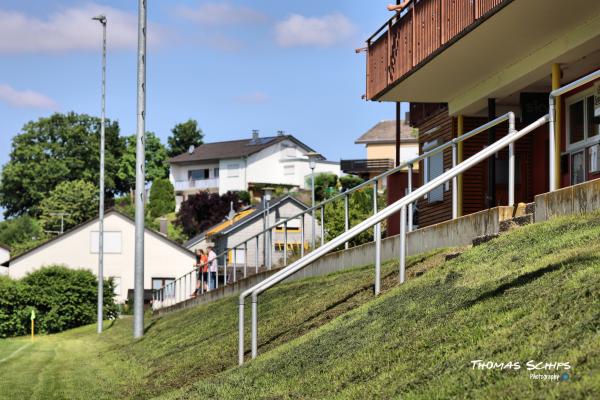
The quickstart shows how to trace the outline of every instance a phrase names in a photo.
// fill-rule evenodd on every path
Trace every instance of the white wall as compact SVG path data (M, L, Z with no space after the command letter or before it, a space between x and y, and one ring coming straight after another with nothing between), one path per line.
M219 195L230 191L236 191L247 190L246 171L246 159L239 158L235 159L224 159L219 161L220 174L219 181ZM237 166L237 168L233 167Z
M4 248L0 247L0 264L1 264L10 259L10 252ZM0 266L0 275L8 275L8 268Z
M304 189L306 185L306 178L311 172L305 150L290 140L286 140L275 145L265 149L253 155L248 158L248 174L247 181L251 183L264 183L281 184L297 186ZM318 162L315 171L316 173L325 172L330 172L339 176L341 174L339 163L330 163Z
M48 265L61 264L74 269L88 269L97 275L98 254L91 252L91 240L92 232L98 232L98 222L94 221L70 233L11 262L9 269L9 277L19 279L28 273ZM152 278L176 278L183 275L192 270L195 259L194 255L165 241L146 231L145 236L145 260L144 289L151 289ZM107 213L104 224L106 232L121 232L122 241L120 254L104 254L104 277L119 277L121 284L121 290L116 298L118 302L126 301L128 289L134 289L134 226L133 222L114 212Z

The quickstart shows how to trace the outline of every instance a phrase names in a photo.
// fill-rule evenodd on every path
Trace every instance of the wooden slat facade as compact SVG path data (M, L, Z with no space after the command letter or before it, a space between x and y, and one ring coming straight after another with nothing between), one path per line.
M487 176L488 161L483 161L470 169L463 174L463 215L470 214L497 205L506 205L508 201L508 187L506 183L496 185L497 204L489 204L487 197ZM531 202L535 193L533 189L533 135L529 135L515 143L515 153L517 158L516 173L519 175L515 189L515 202ZM449 116L446 110L438 110L436 114L430 115L419 124L419 148L422 155L424 143L439 139L441 145L458 135L457 119ZM452 186L450 183L449 190L444 190L443 201L430 204L427 199L420 199L418 203L419 213L419 223L421 227L427 226L448 220L452 218ZM463 160L480 151L488 144L488 132L483 132L463 142ZM464 117L464 134L487 122L487 118ZM451 149L447 149L444 153L443 164L445 170L452 168ZM496 127L496 140L507 134L509 126L505 123ZM497 158L501 160L508 160L508 149L498 153ZM421 174L419 185L423 184L425 173L424 164L422 161L420 167Z

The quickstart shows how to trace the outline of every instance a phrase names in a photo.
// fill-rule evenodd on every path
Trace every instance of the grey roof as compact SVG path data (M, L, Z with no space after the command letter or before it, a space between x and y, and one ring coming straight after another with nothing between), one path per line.
M354 142L357 144L374 144L395 143L396 137L396 120L386 120L378 123L361 136ZM411 127L403 120L401 120L401 142L410 143L416 143L418 139L417 137L416 130Z
M290 140L309 151L315 151L291 135L279 135L270 137L260 137L256 139L248 139L208 143L203 144L195 148L192 153L186 152L174 157L170 159L170 163L185 163L197 161L207 161L231 158L238 158L248 156L256 153L266 148L285 140Z
M228 227L216 233L215 235L225 235L250 222L259 217L262 217L262 212L264 209L263 204L261 201L257 206L253 206L254 210L253 212L240 219ZM308 209L308 205L296 198L290 195L285 195L281 197L273 199L270 203L270 209L273 209L279 206L286 201L294 201L303 209ZM213 226L184 243L185 248L189 248L206 237L206 233L215 227Z
M63 238L85 226L94 222L100 217L97 216L89 220L71 228L65 231L62 235L58 235L6 261L0 265L5 266L9 266L11 262L26 255L59 239ZM145 227L145 232L150 234L167 243L187 253L194 254L190 250L184 247L180 244L174 241L154 230L147 227ZM106 210L105 217L112 213L119 215L133 224L136 222L131 217L114 208Z

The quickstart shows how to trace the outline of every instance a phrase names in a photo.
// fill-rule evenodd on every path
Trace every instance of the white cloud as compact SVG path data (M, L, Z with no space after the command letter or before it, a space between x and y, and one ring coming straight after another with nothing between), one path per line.
M19 107L26 107L56 110L59 108L57 103L52 99L40 93L29 90L19 91L8 85L4 84L0 84L0 100L12 106Z
M131 49L137 47L137 14L94 3L88 3L83 6L65 9L49 14L47 18L41 19L16 11L0 10L0 52L7 53L46 52L60 52L84 50L98 50L100 45L101 31L100 24L90 18L100 14L106 15L108 20L107 31L107 37L109 49ZM157 44L163 30L159 27L151 26L149 30L148 39L149 44Z
M254 93L250 93L241 95L235 97L235 100L240 103L247 104L261 104L266 102L269 100L269 96L266 94L262 92L252 92Z
M325 47L334 46L351 38L356 31L355 27L348 18L339 13L333 13L319 17L307 17L297 14L292 14L285 20L278 23L275 28L276 42L283 47L312 46Z
M261 23L266 21L267 17L259 11L246 7L240 6L236 6L226 3L209 2L204 3L197 7L180 6L174 9L175 14L182 18L204 25L212 25L210 26L225 25L242 24Z

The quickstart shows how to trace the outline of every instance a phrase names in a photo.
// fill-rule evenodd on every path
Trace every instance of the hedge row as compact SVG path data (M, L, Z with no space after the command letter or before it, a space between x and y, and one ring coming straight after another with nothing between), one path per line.
M96 322L97 298L97 278L89 270L74 270L61 266L49 266L34 272L19 280L14 280L7 277L0 277L0 337L5 337L25 335L30 333L30 317L32 308L36 313L35 331L39 333L54 333ZM114 285L111 279L105 280L104 289L104 316L108 319L117 317L117 307L114 301Z

